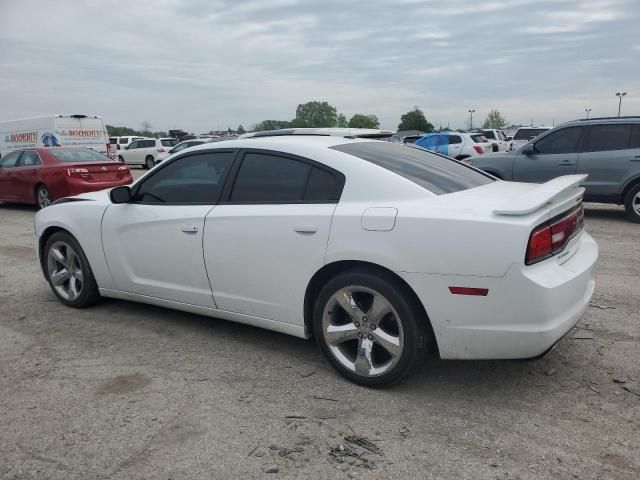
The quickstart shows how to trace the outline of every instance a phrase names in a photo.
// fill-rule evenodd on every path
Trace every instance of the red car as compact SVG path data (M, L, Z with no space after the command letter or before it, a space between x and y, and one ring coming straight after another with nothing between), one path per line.
M36 204L38 208L43 208L59 198L129 184L133 181L128 167L88 148L34 148L13 151L0 159L0 202L8 202Z

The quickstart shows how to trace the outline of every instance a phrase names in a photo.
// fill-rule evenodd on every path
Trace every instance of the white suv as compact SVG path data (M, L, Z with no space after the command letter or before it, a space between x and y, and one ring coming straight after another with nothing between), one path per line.
M492 147L492 152L499 152L508 150L508 143L506 135L500 130L494 129L484 129L484 128L476 132L483 134L488 140Z
M175 139L171 138L160 138L156 139L148 138L141 138L133 141L124 149L118 151L118 159L130 165L139 165L149 169L169 155L168 151L179 142Z

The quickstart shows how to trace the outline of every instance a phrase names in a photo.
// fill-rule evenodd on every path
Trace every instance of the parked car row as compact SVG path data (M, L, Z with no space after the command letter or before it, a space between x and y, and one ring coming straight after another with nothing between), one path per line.
M462 160L492 152L492 146L487 140L483 133L439 132L426 134L412 143L426 149L443 154L458 160Z
M538 183L546 182L556 177L571 174L589 174L584 183L586 201L624 205L628 217L633 221L640 223L640 117L614 117L586 119L568 122L551 129L536 131L528 129L520 136L520 129L514 137L514 143L535 134L534 138L513 151L471 158L465 162L504 180Z

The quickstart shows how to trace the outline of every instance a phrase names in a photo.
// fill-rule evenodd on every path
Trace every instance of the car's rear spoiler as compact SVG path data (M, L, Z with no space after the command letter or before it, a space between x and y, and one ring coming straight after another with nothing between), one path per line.
M575 175L568 175L555 178L530 190L515 201L511 201L503 206L493 210L493 213L499 215L525 215L535 211L544 206L550 203L568 190L577 186L589 176L586 174L579 174Z

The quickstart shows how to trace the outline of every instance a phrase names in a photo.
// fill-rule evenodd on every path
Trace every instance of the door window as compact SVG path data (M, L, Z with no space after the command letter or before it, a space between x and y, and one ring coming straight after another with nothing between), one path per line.
M170 163L160 169L143 182L136 192L135 199L136 203L153 204L217 204L226 177L235 157L235 153L231 151L213 152L187 156Z
M449 144L458 144L462 143L462 139L460 136L456 135L449 135Z
M534 145L535 153L540 154L562 154L577 153L578 149L578 141L583 128L579 127L567 127L551 133L538 141Z
M42 164L36 151L25 151L19 161L18 166L23 167L33 166Z
M632 149L639 149L640 147L640 124L633 126L632 135L631 133L630 143L629 147Z
M2 168L11 168L16 166L19 157L21 152L19 151L14 151L5 156L4 158L0 159L0 164Z
M127 148L127 150L130 150L139 148L141 142L139 141L133 141L132 144L131 142Z
M417 141L415 143L424 148L429 149L435 149L437 144L438 136L439 135L431 135L427 137Z
M304 198L305 201L314 202L319 202L334 203L338 201L340 197L342 182L333 174L325 170L315 167L313 167L310 174Z
M590 129L588 145L585 151L592 152L620 150L629 148L629 142L631 134L631 125L619 124L592 125Z
M156 146L156 141L154 140L145 140L140 142L140 148L152 148Z
M231 196L231 202L254 203L297 203L303 201L306 183L311 169L310 165L293 159L260 153L247 153L244 158L236 179Z

